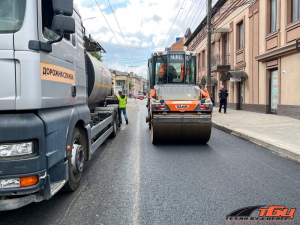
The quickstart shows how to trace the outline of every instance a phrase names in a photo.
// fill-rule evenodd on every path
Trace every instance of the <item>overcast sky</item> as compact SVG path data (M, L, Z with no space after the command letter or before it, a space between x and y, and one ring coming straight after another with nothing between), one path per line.
M109 0L73 0L78 7L86 30L86 35L91 35L108 52L102 54L104 64L109 68L127 72L133 72L146 78L147 74L147 60L153 51L162 50L174 43L177 37L182 37L189 26L192 33L206 15L206 0Z

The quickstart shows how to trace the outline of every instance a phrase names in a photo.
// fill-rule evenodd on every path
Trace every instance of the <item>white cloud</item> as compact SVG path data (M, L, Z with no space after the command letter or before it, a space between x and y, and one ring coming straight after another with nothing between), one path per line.
M187 23L192 17L196 18L191 11L182 27L178 28L182 23L182 21L186 16L191 8L192 0L178 0L173 1L167 0L117 0L97 1L105 17L105 19L94 0L73 0L77 4L86 30L86 35L91 34L93 38L99 42L108 53L102 54L105 64L110 68L128 72L132 71L142 76L146 77L147 67L147 60L154 50L161 50L175 42L175 38L183 36L187 28L195 22ZM202 20L205 14L205 9L203 15L191 30L195 29ZM177 14L178 17L168 36L167 35ZM198 4L206 4L204 0L199 0L194 7ZM114 14L112 13L109 3L110 2L114 10ZM183 9L179 9L184 1ZM112 57L115 57L115 61L110 61ZM116 15L118 23L114 20ZM196 16L199 12L194 11ZM120 32L119 26L123 32ZM119 45L123 46L122 49Z

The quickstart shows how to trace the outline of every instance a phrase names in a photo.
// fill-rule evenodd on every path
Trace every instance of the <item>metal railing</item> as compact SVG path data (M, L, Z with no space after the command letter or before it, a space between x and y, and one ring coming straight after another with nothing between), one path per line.
M230 65L229 58L230 60L229 56L230 58L230 54L218 54L214 56L211 59L211 66L214 67L212 66L225 65Z

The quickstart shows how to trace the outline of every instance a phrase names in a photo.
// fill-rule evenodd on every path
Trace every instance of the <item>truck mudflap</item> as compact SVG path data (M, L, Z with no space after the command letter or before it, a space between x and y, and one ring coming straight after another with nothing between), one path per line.
M195 143L204 144L208 142L210 138L211 134L211 129L212 125L211 118L211 114L188 114L182 113L184 114L153 114L151 129L151 140L153 144L160 143Z
M7 197L0 197L0 211L5 211L17 209L24 206L29 204L33 202L39 202L44 200L44 196L40 194L32 194L27 196L10 199L4 199Z

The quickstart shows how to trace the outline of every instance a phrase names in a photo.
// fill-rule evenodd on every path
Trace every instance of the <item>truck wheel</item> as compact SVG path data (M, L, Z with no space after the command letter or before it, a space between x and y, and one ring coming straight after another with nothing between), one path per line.
M80 184L80 180L82 175L84 163L84 149L87 145L86 144L86 140L83 136L80 131L77 127L75 127L73 132L72 141L72 149L70 154L68 157L68 176L69 178L67 182L63 188L64 191L75 191L78 187Z
M114 111L114 118L112 123L113 131L110 135L109 137L113 138L116 137L117 133L118 119L118 115L117 111Z

